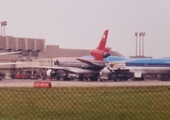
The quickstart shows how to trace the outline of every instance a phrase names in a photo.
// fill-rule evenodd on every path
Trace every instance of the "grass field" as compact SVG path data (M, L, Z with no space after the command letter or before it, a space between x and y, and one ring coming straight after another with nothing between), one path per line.
M41 88L0 88L0 120L46 120L166 120L170 119L170 87L166 86L162 87L106 87L98 88L100 87L94 88L49 88L45 89Z

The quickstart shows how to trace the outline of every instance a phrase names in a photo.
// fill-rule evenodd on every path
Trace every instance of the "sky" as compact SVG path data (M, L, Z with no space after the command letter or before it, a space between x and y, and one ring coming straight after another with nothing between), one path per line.
M107 45L107 47L110 47L113 51L117 51L126 57L133 56L136 54L136 41L135 32L145 32L144 43L144 52L145 56L151 56L155 58L164 57L170 57L170 0L103 0L0 0L1 7L0 8L0 22L7 21L7 25L5 28L5 34L16 37L41 38L45 39L45 45L58 45L62 48L85 49L92 49L97 47L100 40L103 34L104 30L108 29L109 31Z

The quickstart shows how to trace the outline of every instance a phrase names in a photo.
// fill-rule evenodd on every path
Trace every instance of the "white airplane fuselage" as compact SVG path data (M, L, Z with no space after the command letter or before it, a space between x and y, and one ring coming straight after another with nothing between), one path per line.
M118 57L117 56L115 60L113 56L111 56L107 58L107 62L109 62L110 66L105 67L101 72L101 74L110 74L111 72L118 71L122 71L127 70L135 75L133 76L136 77L142 77L142 75L151 75L162 74L160 75L166 74L170 74L170 59L154 59L150 58L136 59L128 59L120 57L121 60L120 61L118 60L116 61L117 58L120 58Z

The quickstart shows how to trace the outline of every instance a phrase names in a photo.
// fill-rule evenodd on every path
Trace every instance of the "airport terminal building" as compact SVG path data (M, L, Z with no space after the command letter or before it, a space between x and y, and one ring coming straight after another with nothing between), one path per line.
M11 61L13 59L20 60L20 58L24 59L29 58L29 59L38 58L48 58L65 57L80 57L85 55L89 55L90 50L84 49L74 49L64 48L60 48L59 45L45 45L45 39L35 38L23 38L19 37L7 36L4 37L0 36L0 50L1 52L14 51L22 51L22 56L21 54L18 58L18 55L10 55L10 57ZM110 47L110 51L111 55L118 56L122 56L119 52L115 51L112 51ZM0 60L4 59L8 60L9 58L8 56L2 56L4 57L0 57Z

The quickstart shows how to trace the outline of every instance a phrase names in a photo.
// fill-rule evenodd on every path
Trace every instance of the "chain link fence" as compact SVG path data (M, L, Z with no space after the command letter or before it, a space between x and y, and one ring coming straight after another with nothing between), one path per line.
M79 87L43 88L12 88L8 87L0 88L0 120L166 120L170 119L170 86L158 86L144 87L140 86L138 87L93 87L95 88L87 87Z

